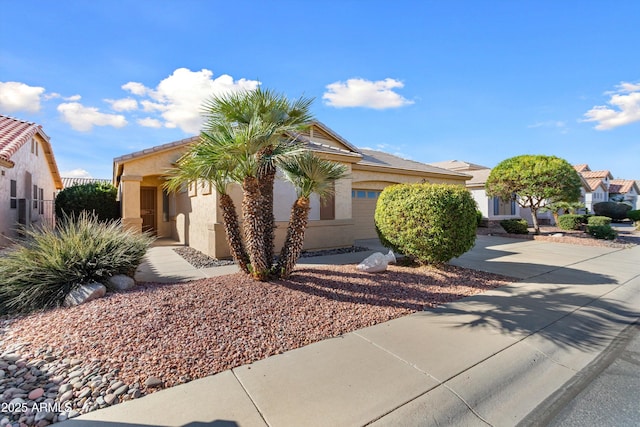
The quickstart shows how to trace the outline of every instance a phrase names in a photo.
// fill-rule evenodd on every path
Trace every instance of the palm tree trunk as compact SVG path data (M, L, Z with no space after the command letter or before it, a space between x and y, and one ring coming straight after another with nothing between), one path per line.
M275 220L273 212L274 198L273 194L274 190L274 185L276 170L274 166L270 166L265 168L259 179L260 191L263 199L263 203L261 206L261 213L264 224L264 239L265 257L270 267L274 259Z
M289 276L293 270L302 251L304 242L304 237L308 222L308 217L310 209L310 202L308 198L304 197L300 197L294 203L292 207L286 238L281 252L277 267L277 272L281 278L285 278Z
M228 244L233 258L243 272L250 274L248 266L250 261L243 244L242 237L234 202L228 194L220 194L220 204L223 216L223 223Z
M251 272L254 278L263 281L267 279L269 274L270 264L265 257L264 238L264 221L262 217L262 211L261 207L263 200L260 192L258 178L249 176L243 180L243 189L244 193L242 205L243 210L245 239L248 253L251 264Z

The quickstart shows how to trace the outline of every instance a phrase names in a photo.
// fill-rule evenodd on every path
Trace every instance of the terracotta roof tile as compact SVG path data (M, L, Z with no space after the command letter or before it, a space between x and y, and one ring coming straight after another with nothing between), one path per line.
M599 178L592 178L590 179L586 179L586 183L587 182L589 186L591 191L595 191L599 186L603 186L604 188L604 184L603 181Z
M598 178L603 179L609 177L609 178L613 178L613 177L610 171L606 170L603 170L599 171L584 171L580 173L587 179Z
M0 115L0 159L4 160L12 164L11 157L14 153L34 136L39 130L42 132L41 126L34 123L28 122L2 115Z
M615 179L610 181L609 192L613 194L625 194L631 191L635 184L634 180Z
M590 171L588 164L580 164L576 165L573 165L573 167L576 171L581 173L584 172Z
M111 184L111 179L100 179L90 178L68 177L62 177L63 188L67 188L76 185L80 185L94 183Z

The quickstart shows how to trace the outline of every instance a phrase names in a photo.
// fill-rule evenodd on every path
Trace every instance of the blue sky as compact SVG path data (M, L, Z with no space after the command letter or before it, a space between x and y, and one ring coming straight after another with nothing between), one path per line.
M609 169L616 178L640 179L640 1L335 1L218 1L190 0L0 1L0 113L41 124L50 137L62 176L111 177L114 157L197 134L200 122L198 114L202 100L220 91L250 89L258 84L295 98L303 95L316 98L312 109L317 118L358 147L378 149L427 163L455 159L491 166L518 154L545 154L561 156L573 164L588 163L592 170Z

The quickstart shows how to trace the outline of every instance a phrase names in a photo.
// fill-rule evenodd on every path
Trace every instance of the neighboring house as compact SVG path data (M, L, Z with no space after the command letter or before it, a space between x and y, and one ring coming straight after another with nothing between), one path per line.
M593 212L593 204L610 200L609 199L609 185L614 176L608 170L592 171L587 164L581 164L579 165L573 165L574 169L578 172L582 179L587 182L584 195L584 204L588 212Z
M638 209L638 196L640 192L638 185L634 180L614 179L609 182L609 200L628 203L632 206L632 209Z
M355 240L377 237L373 220L376 202L381 191L390 184L423 182L446 183L462 185L470 178L467 174L446 170L378 151L358 149L325 125L315 121L307 132L295 136L298 142L305 144L319 156L345 164L349 172L349 177L335 182L335 195L322 205L316 195L312 197L310 219L305 238L305 249L316 249L352 246ZM168 193L162 189L163 176L190 145L198 141L198 136L149 148L115 158L113 165L113 181L119 190L123 225L131 229L148 231L160 237L172 238L217 258L229 257L228 250L215 188L203 182L192 184L179 193ZM279 179L274 186L274 215L276 219L276 251L281 248L292 205L297 195L291 184ZM233 185L229 190L239 212L241 206L242 193L239 186Z
M27 227L37 224L52 223L54 218L53 203L56 190L62 189L62 183L49 139L40 125L6 116L0 115L0 246L7 245L11 239L17 237L20 225Z
M630 204L634 210L638 208L638 195L640 194L638 182L633 180L615 179L609 170L596 171L591 171L588 165L582 164L580 165L574 165L574 167L588 184L589 189L584 196L584 203L589 212L593 212L593 205L600 202L611 201L625 202Z
M441 162L429 163L433 166L467 174L473 176L466 184L477 204L478 208L482 213L483 217L487 219L491 222L498 222L504 219L521 217L521 209L515 200L504 200L498 197L488 197L485 190L485 185L491 171L488 167L462 161L454 160Z

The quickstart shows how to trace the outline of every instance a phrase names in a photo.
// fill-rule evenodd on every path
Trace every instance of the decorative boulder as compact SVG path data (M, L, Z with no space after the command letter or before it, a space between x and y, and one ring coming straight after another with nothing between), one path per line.
M75 288L65 297L63 305L69 307L79 305L95 299L103 297L106 293L106 287L99 283L94 282L86 285L81 285Z
M107 286L112 289L119 290L127 290L132 288L136 285L134 279L128 276L124 275L116 275L109 278L107 282Z
M396 260L394 253L390 250L389 253L385 255L379 252L375 252L360 263L357 267L358 270L366 272L381 272L386 271L388 264L392 263L395 264Z

